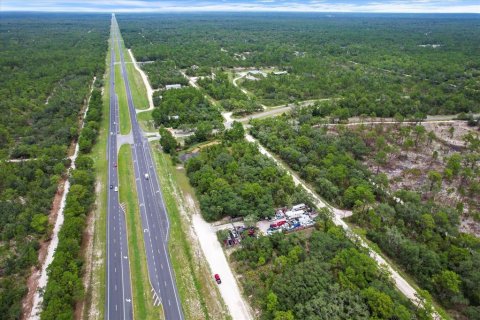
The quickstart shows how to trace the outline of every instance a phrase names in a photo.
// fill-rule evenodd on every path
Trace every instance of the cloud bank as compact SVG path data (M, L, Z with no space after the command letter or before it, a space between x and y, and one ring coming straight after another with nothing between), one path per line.
M120 13L165 12L220 12L224 11L237 12L339 12L412 13L480 13L480 6L479 1L446 0L391 0L385 1L363 0L354 1L350 0L221 0L215 1L201 0L197 1L191 0L166 1L144 0L85 0L81 1L75 0L65 0L61 1L49 0L26 1L16 0L0 0L0 11L32 11L55 12L116 12Z

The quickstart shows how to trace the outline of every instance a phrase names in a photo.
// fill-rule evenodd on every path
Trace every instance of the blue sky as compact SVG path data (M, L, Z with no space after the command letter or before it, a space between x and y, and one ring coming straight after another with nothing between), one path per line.
M30 1L24 0L0 0L0 11L58 11L81 12L164 12L213 11L269 11L282 12L286 11L303 12L404 12L409 13L416 12L439 13L480 13L480 0L388 0L384 1L380 0L215 0L133 0L34 0Z

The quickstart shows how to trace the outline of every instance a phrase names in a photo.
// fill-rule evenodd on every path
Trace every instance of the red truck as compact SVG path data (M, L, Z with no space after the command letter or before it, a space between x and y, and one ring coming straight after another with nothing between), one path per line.
M280 220L282 221L278 221L275 223L270 224L270 228L275 229L280 227L286 223L286 220Z

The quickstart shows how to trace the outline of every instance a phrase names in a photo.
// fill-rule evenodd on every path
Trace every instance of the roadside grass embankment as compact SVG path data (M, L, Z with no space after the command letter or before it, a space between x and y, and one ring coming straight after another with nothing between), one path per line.
M119 200L125 211L128 240L128 247L130 260L131 278L134 313L135 319L164 319L163 311L161 306L154 306L149 281L147 263L143 238L143 233L137 195L131 149L129 145L123 145L120 149L118 159L119 193Z
M175 274L176 282L186 319L231 319L217 287L211 278L211 273L198 245L194 245L196 240L192 238L191 213L184 194L195 195L190 185L183 169L177 169L173 164L170 156L160 151L158 142L153 142L151 145L161 188L170 223L170 229L168 246L172 264Z
M139 72L136 70L132 60L128 52L125 48L121 48L124 50L124 56L126 64L127 73L129 81L132 97L135 102L135 108L139 110L144 110L149 108L149 103L146 89L142 78Z

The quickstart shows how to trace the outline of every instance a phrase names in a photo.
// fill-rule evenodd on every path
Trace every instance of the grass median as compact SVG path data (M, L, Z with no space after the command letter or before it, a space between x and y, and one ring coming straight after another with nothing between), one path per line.
M186 209L184 196L185 192L193 196L193 192L184 173L173 166L170 157L159 150L159 143L155 141L152 145L154 158L161 188L170 223L169 251L178 289L186 319L229 319L228 313L219 292L211 278L211 273L202 255L199 245L191 245L195 240L191 237L189 216Z
M134 312L135 319L164 319L163 312L161 306L154 307L151 291L151 288L148 276L147 262L143 238L143 231L138 204L138 199L135 181L134 169L132 159L132 153L129 145L123 145L120 149L118 158L119 190L119 195L120 203L124 205L126 218L128 241L128 245L130 264L130 270L132 289Z
M121 74L121 65L116 63L115 68L115 89L118 99L119 113L120 129L120 133L123 135L130 133L131 129L131 124L127 100L125 84L123 78Z

